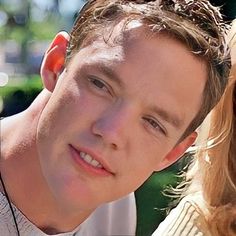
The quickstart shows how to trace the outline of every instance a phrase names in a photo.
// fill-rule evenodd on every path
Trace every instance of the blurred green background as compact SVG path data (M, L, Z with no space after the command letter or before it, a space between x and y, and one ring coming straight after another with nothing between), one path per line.
M82 0L0 0L0 116L4 117L12 115L21 111L28 107L33 100L42 89L42 84L40 80L39 73L40 64L44 53L51 40L58 31L63 29L69 31L72 25L77 12L85 2ZM164 218L166 214L166 209L171 199L162 194L163 190L168 186L176 186L178 180L176 176L180 169L184 166L183 161L180 162L161 172L153 174L136 193L138 216L138 221L137 236L149 236ZM221 1L221 0L210 1L217 6L221 6L225 19L230 23L236 16L236 0Z

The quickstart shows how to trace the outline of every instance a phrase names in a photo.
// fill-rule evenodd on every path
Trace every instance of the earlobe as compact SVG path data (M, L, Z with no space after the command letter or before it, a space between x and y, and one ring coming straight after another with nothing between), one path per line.
M165 157L159 165L157 166L156 171L160 171L166 168L174 163L179 159L180 159L185 152L195 141L197 137L197 133L195 132L194 132L191 134L182 141L175 146Z
M52 92L53 91L57 81L58 76L61 72L63 69L66 55L66 51L69 40L69 36L68 33L64 32L59 32L55 37L53 41L46 52L43 60L42 63L40 72L43 83L45 88Z

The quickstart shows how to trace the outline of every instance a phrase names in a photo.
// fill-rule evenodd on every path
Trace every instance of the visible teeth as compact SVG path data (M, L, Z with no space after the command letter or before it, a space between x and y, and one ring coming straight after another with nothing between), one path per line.
M84 159L87 163L91 163L92 159L93 160L91 156L87 154L86 154L84 158Z
M102 168L102 166L97 160L93 159L90 155L83 152L80 152L80 155L83 160L89 164L93 166L98 168Z
M84 160L84 158L86 154L87 153L81 152L80 151L80 155Z
M92 166L101 168L102 167L100 163L97 161L93 159L90 163Z

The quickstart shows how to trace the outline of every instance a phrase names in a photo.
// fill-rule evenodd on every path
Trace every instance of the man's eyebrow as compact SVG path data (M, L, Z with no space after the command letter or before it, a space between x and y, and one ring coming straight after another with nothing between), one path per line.
M174 127L178 129L182 126L183 122L183 120L177 115L173 113L171 113L167 111L162 108L154 106L151 110L155 113L163 120L170 124Z
M98 64L97 66L98 70L108 78L115 82L121 87L123 87L123 82L119 75L118 75L112 67L105 66L104 64Z

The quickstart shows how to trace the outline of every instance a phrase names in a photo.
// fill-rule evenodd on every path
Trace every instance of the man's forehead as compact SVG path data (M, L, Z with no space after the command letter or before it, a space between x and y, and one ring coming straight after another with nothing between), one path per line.
M113 28L115 29L105 29L98 34L99 35L94 36L92 40L79 50L79 54L82 56L83 54L83 62L88 61L91 63L98 60L102 62L103 61L108 61L116 63L123 62L130 51L131 50L135 51L135 47L137 47L136 42L142 38L149 37L151 34L149 29L142 23L138 20L133 20L128 22L122 21ZM143 46L139 44L139 48Z
M138 19L130 19L124 18L118 22L106 26L102 28L98 28L87 37L84 41L80 48L81 51L84 48L91 47L96 48L96 46L101 47L101 44L106 44L109 49L116 46L122 45L123 47L132 45L132 40L136 40L142 36L146 35L150 35L150 30L147 25L142 22Z

